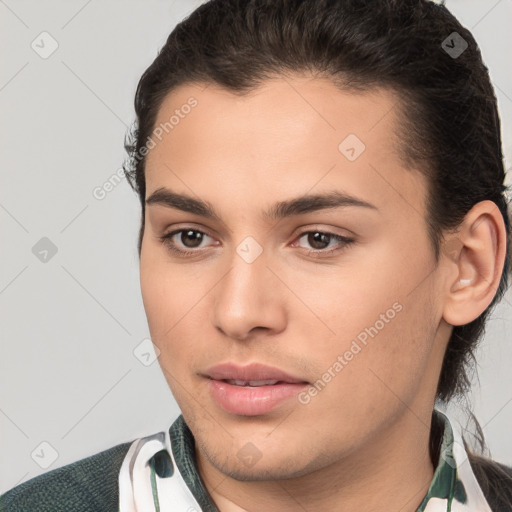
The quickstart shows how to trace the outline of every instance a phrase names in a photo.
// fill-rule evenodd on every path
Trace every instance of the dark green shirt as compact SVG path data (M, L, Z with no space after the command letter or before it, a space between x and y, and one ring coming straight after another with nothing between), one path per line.
M45 473L15 487L0 497L0 512L104 512L108 511L119 512L119 477L122 464L128 459L130 446L143 446L145 439L155 438L156 435L117 445L94 455ZM438 461L430 487L417 512L446 511L483 512L487 510L503 512L512 510L499 503L495 496L483 493L468 461L462 442L454 433L447 417L435 410L433 414L442 426L442 436L438 452ZM180 478L203 512L219 512L205 487L196 465L194 437L181 414L171 426L168 432L173 458L163 449L154 453L148 461L151 471L151 482L147 482L153 491L152 505L146 512L154 511L167 512L165 508L160 509L156 482L171 478ZM501 466L511 477L502 481L503 488L512 496L512 469ZM183 509L172 508L177 512ZM486 508L488 502L492 508Z

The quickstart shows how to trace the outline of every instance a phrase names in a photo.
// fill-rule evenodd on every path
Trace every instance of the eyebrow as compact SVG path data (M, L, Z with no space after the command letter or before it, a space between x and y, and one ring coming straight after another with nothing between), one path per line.
M378 210L376 206L357 197L338 191L332 191L326 193L300 196L295 198L275 203L271 208L263 213L263 217L269 220L276 220L326 209L355 206ZM184 194L174 192L163 187L154 191L144 202L148 205L155 204L176 209L221 222L223 221L209 202L194 198Z

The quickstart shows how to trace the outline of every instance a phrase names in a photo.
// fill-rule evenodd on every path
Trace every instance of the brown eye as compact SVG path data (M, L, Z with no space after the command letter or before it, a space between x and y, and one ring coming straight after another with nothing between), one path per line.
M205 245L204 243L202 248L201 245L205 238L211 238L210 236L200 230L189 228L184 228L175 230L161 237L160 240L168 249L177 254L183 256L192 256L201 252Z
M307 234L307 240L310 245L315 249L324 249L328 246L331 239L332 235L326 233L316 232L311 232Z
M181 233L180 240L183 244L185 246L190 248L194 248L200 246L203 238L204 233L199 231L195 230L188 229L190 230L182 230Z
M328 256L341 251L351 245L355 240L343 236L328 232L316 231L307 231L298 236L298 246L302 248L309 256ZM304 239L307 246L302 245L300 241Z

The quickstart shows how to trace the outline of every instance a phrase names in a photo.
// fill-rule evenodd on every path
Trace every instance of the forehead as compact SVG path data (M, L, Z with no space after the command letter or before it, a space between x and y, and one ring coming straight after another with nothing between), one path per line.
M147 196L158 187L166 186L190 193L189 187L197 196L210 196L223 190L232 197L242 194L247 198L255 196L254 190L270 195L280 191L282 197L302 194L314 188L315 192L342 188L346 191L367 199L378 206L392 201L403 209L423 204L426 186L420 173L404 168L398 152L400 103L396 92L381 88L361 93L341 90L326 78L296 77L280 77L264 82L261 86L245 95L238 95L214 84L187 84L179 87L166 96L159 110L154 128L159 131L159 137L153 137L155 145L149 152L146 163Z
M259 143L264 143L267 151L279 146L280 151L288 140L290 149L306 141L309 146L324 142L326 147L331 141L336 142L350 132L374 147L379 143L389 146L395 134L400 104L398 96L392 89L375 88L365 92L342 90L335 86L331 80L298 75L291 77L277 77L268 80L255 89L241 95L214 84L188 84L180 86L167 95L160 106L154 128L162 127L164 139L172 133L177 143L180 135L190 136L192 130L197 138L204 134L212 140L221 136L236 136L236 140L249 139L252 147L257 148ZM188 108L192 97L197 104L194 108ZM268 138L274 138L274 145L267 145ZM198 130L198 123L204 126L204 130ZM193 121L184 122L188 118Z

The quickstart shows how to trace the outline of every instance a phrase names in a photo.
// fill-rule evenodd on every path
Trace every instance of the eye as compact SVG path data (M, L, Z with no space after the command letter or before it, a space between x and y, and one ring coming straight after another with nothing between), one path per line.
M306 254L314 256L319 256L340 251L344 249L354 242L354 240L343 236L328 232L318 231L307 231L300 234L297 240L301 240L304 239L306 243L310 245L313 249L306 249ZM330 243L334 241L334 245Z
M186 250L189 249L196 249L201 247L201 243L206 239L204 237L211 238L209 235L199 230L191 228L182 228L184 229L175 230L161 237L160 240L165 246L175 253L185 256L196 254L201 251L193 250ZM180 245L185 247L185 249L179 247Z

